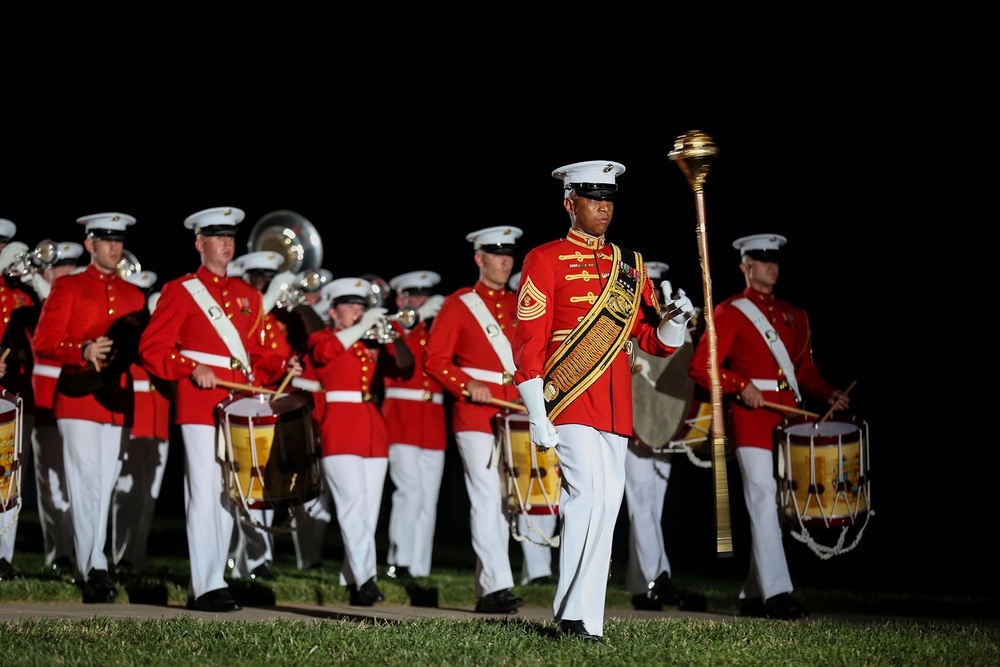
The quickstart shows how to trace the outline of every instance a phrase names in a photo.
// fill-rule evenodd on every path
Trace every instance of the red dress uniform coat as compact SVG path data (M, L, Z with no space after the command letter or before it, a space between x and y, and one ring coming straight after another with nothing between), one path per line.
M496 405L471 403L462 394L469 381L473 379L463 368L484 370L500 374L504 369L486 334L474 315L460 298L463 294L474 291L480 296L496 320L507 339L512 340L517 324L516 312L517 302L516 295L507 289L493 290L478 280L474 287L464 287L446 297L431 326L430 339L424 349L423 367L425 371L456 399L452 408L452 426L454 432L467 431L493 432L492 420L499 410ZM488 383L494 398L510 402L518 401L520 397L514 384L501 384Z
M544 376L545 363L567 336L588 313L600 294L612 268L612 250L604 238L594 238L571 229L567 237L538 246L528 253L523 262L519 296L518 325L514 338L514 358L517 368L516 383ZM629 356L624 346L603 374L557 416L553 424L584 424L600 430L628 437L633 436L632 376ZM676 348L665 346L656 335L660 317L653 286L642 263L642 288L640 309L631 333L641 349L655 356L669 356Z
M230 390L221 386L210 390L200 388L189 380L198 362L181 354L182 349L230 358L229 349L201 308L182 283L192 278L198 277L235 328L249 357L255 381L259 384L281 381L287 360L265 346L262 294L240 278L219 277L202 266L193 274L188 274L164 284L155 310L140 340L139 350L141 363L153 376L177 381L174 409L174 423L212 425L216 423L216 406L228 397ZM241 384L250 384L242 369L212 367L218 379Z
M133 381L135 408L134 422L130 434L132 438L142 438L169 441L170 413L170 402L156 387L156 381L139 363L133 363L130 369Z
M404 334L407 345L413 353L414 365L406 369L399 369L395 364L392 345L387 347L387 353L384 359L383 382L386 392L381 408L387 423L389 442L413 445L429 450L446 450L447 427L444 404L432 402L432 395L443 395L443 389L440 383L424 371L423 351L429 341L429 325L422 321ZM411 400L390 397L391 389L402 389L419 392L423 400Z
M273 353L286 360L296 354L288 340L286 325L276 318L273 312L269 312L264 317L263 335L264 345L267 348ZM275 388L285 379L282 376L275 384Z
M35 409L34 393L31 374L33 366L31 333L37 322L39 308L37 299L24 290L16 286L19 279L0 276L0 338L11 350L6 360L8 372L0 381L0 386L8 391L21 396L24 410L30 413ZM9 280L14 286L8 285Z
M117 273L104 274L90 264L84 271L64 276L53 282L50 293L44 302L34 336L34 348L41 357L51 359L64 367L76 366L82 369L91 363L82 358L82 350L85 343L108 333L113 323L126 316L142 313L144 318L146 298L141 289L122 279ZM56 419L80 419L122 426L131 426L133 422L133 391L131 374L127 371L119 378L117 386L107 386L92 394L76 397L69 396L57 390L54 397L53 414Z
M783 344L794 366L799 388L802 393L825 401L832 395L833 387L823 379L812 358L810 326L806 312L787 302L747 287L743 292L720 303L713 309L717 344L716 350L720 385L723 393L731 399L755 379L785 381L784 374L764 337L747 316L731 303L742 296L750 299L767 317ZM781 413L766 408L748 409L735 400L727 400L726 411L728 440L732 447L750 446L773 450L773 430L784 420ZM690 375L698 385L710 390L712 382L708 367L709 337L704 334L699 341L690 364ZM795 394L791 389L762 392L764 400L792 407L796 406Z
M335 401L324 404L320 427L323 456L350 454L364 457L383 458L388 456L388 436L385 421L379 409L372 400L373 392L372 384L380 351L377 347L368 348L364 341L356 341L347 350L328 328L310 334L308 341L309 356L315 368L317 378L325 391L351 392L367 399L356 402Z

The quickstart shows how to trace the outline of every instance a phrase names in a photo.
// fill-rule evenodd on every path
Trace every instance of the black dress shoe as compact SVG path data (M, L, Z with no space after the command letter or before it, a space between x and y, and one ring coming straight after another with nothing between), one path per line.
M603 644L603 640L600 636L588 633L582 620L564 620L559 622L557 635L561 638L572 637L587 641Z
M21 578L20 573L16 570L13 567L6 559L0 559L0 581L9 581Z
M676 606L681 610L692 611L705 611L707 607L707 598L702 594L681 589L675 586L667 573L663 572L655 580L646 595L650 600L661 605ZM632 603L635 607L635 597Z
M763 606L765 617L770 619L791 620L795 620L807 618L809 614L806 608L788 593L782 593L767 599Z
M539 586L554 585L557 583L553 577L549 576L541 576L530 580L527 585L534 586Z
M274 581L278 578L270 569L268 565L264 563L255 568L249 573L249 577L255 580Z
M764 608L764 601L760 596L754 597L744 598L740 600L740 611L739 615L743 617L757 617L761 618L765 617Z
M386 573L388 577L405 581L414 579L407 566L396 566L394 565L389 567Z
M114 568L114 572L116 576L128 575L132 573L133 567L131 561L127 560L121 560L116 564Z
M510 589L504 589L484 596L478 599L474 610L478 613L515 613L524 603L523 599L514 595Z
M351 605L362 606L371 606L378 602L384 601L384 596L376 584L373 577L359 587L353 584L348 587Z
M227 588L220 588L208 592L195 599L189 596L187 604L187 608L201 611L214 612L230 612L242 610L242 605L233 597Z
M83 588L83 603L108 603L112 602L117 598L118 590L112 582L107 571L103 570L91 569Z
M59 574L67 574L71 576L73 575L73 567L71 558L68 556L60 556L53 560L50 566L52 570Z

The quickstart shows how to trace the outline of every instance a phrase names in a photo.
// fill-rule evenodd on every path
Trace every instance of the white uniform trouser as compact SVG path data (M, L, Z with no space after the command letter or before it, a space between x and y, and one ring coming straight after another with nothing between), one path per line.
M296 554L297 568L302 570L322 564L322 547L327 527L332 519L332 499L327 483L323 483L321 491L317 497L295 507L292 511L292 539Z
M561 466L563 491L560 500L562 523L560 547L560 575L553 606L556 620L582 620L588 633L603 636L604 615L614 531L624 492L625 480L624 462L628 438L579 424L560 424L556 450Z
M774 468L774 453L770 450L754 447L736 447L735 452L742 476L745 503L749 514L751 535L750 569L740 593L739 598L762 597L766 600L781 593L790 593L793 589L782 541L782 533L779 517L777 486Z
M28 475L34 475L33 465L29 466L26 462L32 455L29 435L33 418L22 411L21 416L21 432L22 436L18 451L19 467L17 475L9 477L3 499L8 506L8 510L0 512L0 556L11 564L16 544L16 537L20 512L25 507L31 505L24 500L27 493L33 493L34 484L27 484Z
M167 441L153 438L129 438L126 443L121 469L114 488L112 502L112 559L116 565L127 560L137 572L145 571L147 567L147 544L157 500L159 496L166 467L169 446Z
M671 470L671 454L655 454L645 446L631 444L626 455L625 464L626 479L625 494L630 525L629 534L629 557L626 575L626 589L633 595L642 595L648 592L650 584L663 572L671 577L671 568L665 546L662 523L665 499Z
M188 593L197 598L211 591L228 587L224 578L230 541L233 529L234 515L224 479L222 466L217 457L217 430L214 425L192 424L181 424L180 429L185 450L184 477L184 496L191 576Z
M425 449L414 445L396 443L389 446L389 476L395 488L392 494L388 529L389 547L387 561L390 565L406 566L414 577L425 577L430 575L439 494L445 465L445 451Z
M67 491L71 506L75 556L78 571L86 581L91 570L108 570L108 560L105 553L112 495L121 467L121 458L129 430L120 426L79 419L57 419L57 425L63 440Z
M465 484L470 503L470 525L473 549L477 557L474 592L477 598L502 590L513 588L513 578L509 554L510 530L503 509L500 474L495 466L490 466L495 440L493 434L475 431L461 431L455 433L456 444L463 462Z
M62 437L56 424L36 424L31 435L35 468L38 514L43 540L44 564L49 567L58 558L71 558L74 554L72 518L66 485Z
M376 531L388 465L388 458L376 458L353 455L323 456L322 463L325 478L330 488L337 518L341 532L345 555L340 580L342 585L361 585L377 575Z
M558 524L558 515L550 513L534 514L517 513L518 534L526 538L521 541L523 558L520 584L525 585L534 579L551 576L552 550L547 542L552 541Z
M262 565L270 566L273 562L273 537L266 529L273 525L274 509L252 508L244 510L238 510L229 552L229 564L232 568L231 576L237 578L248 577L253 570Z

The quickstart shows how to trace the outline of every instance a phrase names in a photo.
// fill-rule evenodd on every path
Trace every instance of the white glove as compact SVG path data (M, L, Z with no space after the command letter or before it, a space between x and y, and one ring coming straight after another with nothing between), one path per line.
M435 294L431 296L416 310L419 317L419 322L424 322L434 317L439 311L444 301L444 296Z
M0 271L6 271L14 262L18 255L27 255L29 251L28 246L22 242L10 241L0 252Z
M556 429L548 417L543 394L543 378L535 378L521 383L517 387L527 410L529 419L530 441L540 447L547 449L554 447L558 441L558 435Z
M291 272L286 271L277 274L272 278L263 296L263 302L264 314L269 313L275 306L283 293L291 289L295 279L295 274Z
M685 341L686 324L694 314L694 308L691 302L682 289L678 289L676 295L671 296L671 284L669 280L665 280L660 283L666 306L666 313L658 326L657 333L658 337L663 344L673 348L681 347Z
M30 273L22 277L22 282L32 287L41 300L45 300L49 294L51 287L48 281L41 275L37 273Z
M380 307L373 307L366 310L360 319L359 322L334 334L346 349L356 342L379 320L387 315L387 309Z

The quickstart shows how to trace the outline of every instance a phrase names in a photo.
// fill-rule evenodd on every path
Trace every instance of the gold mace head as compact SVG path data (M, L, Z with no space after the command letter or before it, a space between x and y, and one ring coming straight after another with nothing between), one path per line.
M674 141L674 149L667 155L671 160L677 162L684 175L695 192L701 192L706 178L710 170L710 162L718 153L718 149L709 135L697 130L692 130L681 135Z

